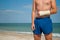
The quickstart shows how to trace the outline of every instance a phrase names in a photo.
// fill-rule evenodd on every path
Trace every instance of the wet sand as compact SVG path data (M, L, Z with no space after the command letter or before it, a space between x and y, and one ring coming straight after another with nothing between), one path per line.
M0 32L0 40L33 40L33 34L26 34L22 33L10 32ZM60 37L53 37L53 40L60 40ZM41 39L44 40L46 39L44 37L43 34Z

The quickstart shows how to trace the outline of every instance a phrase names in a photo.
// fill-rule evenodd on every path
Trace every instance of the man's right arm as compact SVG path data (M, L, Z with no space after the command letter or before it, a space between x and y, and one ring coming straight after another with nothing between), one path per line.
M35 14L35 0L33 1L32 10L32 24L34 24Z
M32 31L33 29L34 24L35 14L35 10L36 12L35 7L35 0L33 0L32 11Z

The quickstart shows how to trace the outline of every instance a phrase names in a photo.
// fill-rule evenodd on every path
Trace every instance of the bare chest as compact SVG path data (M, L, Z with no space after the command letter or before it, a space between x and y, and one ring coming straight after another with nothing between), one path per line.
M49 5L51 1L52 0L36 0L36 4L39 5Z

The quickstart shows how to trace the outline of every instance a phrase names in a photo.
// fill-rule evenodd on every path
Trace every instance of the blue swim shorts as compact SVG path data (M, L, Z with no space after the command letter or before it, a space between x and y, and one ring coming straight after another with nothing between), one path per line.
M52 33L53 29L52 31L52 19L51 21L50 17L47 17L43 18L35 18L34 22L35 26L35 30L33 30L33 33L36 34L41 34L43 31L43 34L47 34Z

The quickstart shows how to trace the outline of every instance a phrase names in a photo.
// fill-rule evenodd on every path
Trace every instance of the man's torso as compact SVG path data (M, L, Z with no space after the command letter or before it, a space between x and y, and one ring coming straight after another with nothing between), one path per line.
M39 11L42 10L40 11L49 10L51 9L51 0L35 0L36 5L36 9Z
M35 6L37 13L40 11L44 11L52 9L51 8L51 0L35 0ZM37 14L37 16L38 16L38 15Z

